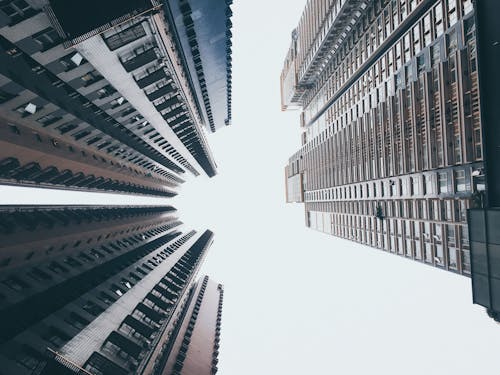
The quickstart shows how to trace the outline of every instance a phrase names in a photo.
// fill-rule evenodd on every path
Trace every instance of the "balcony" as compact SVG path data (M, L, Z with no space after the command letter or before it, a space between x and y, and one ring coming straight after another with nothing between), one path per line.
M178 295L168 289L164 288L159 285L157 285L153 288L162 294L163 296L171 301L176 301L178 297Z
M170 98L165 100L157 105L156 104L156 109L159 111L161 111L174 105L180 103L180 99L178 96L174 96Z
M168 312L171 306L171 304L165 301L151 293L149 293L146 298L152 302L158 307L160 308L166 312Z
M107 340L117 346L123 351L134 358L137 359L142 351L142 347L136 342L130 338L123 335L114 331L109 335Z
M141 302L137 305L136 309L141 312L145 314L149 319L156 323L160 323L163 320L164 316L158 312Z
M145 337L149 338L153 334L154 330L153 328L138 320L130 315L128 315L123 322L131 327L137 332Z
M186 111L184 107L182 106L180 106L168 112L164 115L164 118L172 118L181 114L185 112ZM183 115L178 118L184 117L187 119L187 115Z
M124 58L120 58L121 63L127 72L130 72L155 60L157 56L154 45L150 45L146 47L141 51L135 51L135 55L130 56L125 59Z
M158 81L162 79L167 78L167 76L162 68L155 70L144 76L140 77L141 78L135 77L135 79L137 84L141 89Z
M332 53L336 52L339 43L342 39L345 32L351 28L363 14L367 7L367 0L349 0L341 3L337 6L330 9L322 25L316 32L316 36L305 57L298 72L298 85L304 85L313 84L318 74L324 65L329 59Z
M175 90L174 86L170 83L169 83L160 88L153 92L147 95L149 100L152 101L157 99L174 91Z

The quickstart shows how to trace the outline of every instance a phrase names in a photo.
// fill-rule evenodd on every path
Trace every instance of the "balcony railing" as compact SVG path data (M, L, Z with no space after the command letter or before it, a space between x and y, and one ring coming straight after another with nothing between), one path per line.
M130 72L153 61L158 58L156 51L155 45L149 45L143 50L136 54L125 59L124 58L120 58L121 63L127 72Z
M159 98L164 95L166 95L174 91L175 90L174 86L170 83L161 87L147 95L149 100L155 100Z
M165 73L164 69L160 68L155 70L144 76L138 77L136 75L135 79L137 84L141 89L158 81L167 77Z

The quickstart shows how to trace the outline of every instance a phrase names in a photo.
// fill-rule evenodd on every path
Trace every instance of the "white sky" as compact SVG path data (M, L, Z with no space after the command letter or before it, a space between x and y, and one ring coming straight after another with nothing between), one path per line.
M472 304L470 280L466 278L305 228L303 206L284 204L284 166L288 158L300 145L298 112L280 112L279 75L290 40L291 30L296 26L306 0L235 0L233 22L233 125L208 137L219 167L216 178L192 178L182 188L180 196L172 200L4 187L0 187L0 203L73 203L139 204L149 202L172 204L178 208L180 217L187 225L200 230L208 228L215 232L215 240L202 271L225 285L219 369L220 375L293 375L297 374L397 375L494 373L499 364L500 328L481 308Z

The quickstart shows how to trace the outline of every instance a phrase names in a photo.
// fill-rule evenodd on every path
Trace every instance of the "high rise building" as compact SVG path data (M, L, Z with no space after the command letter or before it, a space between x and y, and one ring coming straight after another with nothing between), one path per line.
M289 160L286 170L287 202L304 202L306 225L311 228L377 248L439 268L469 276L471 272L470 244L466 210L484 205L486 185L485 180L485 155L480 107L482 99L479 88L475 11L472 0L309 0L298 25L292 34L292 41L281 76L282 108L301 107L302 147Z
M182 367L189 369L192 363L203 368L202 373L215 373L222 294L222 286L210 283L206 277L196 285L196 274L213 240L212 232L182 231L174 209L168 206L139 207L57 206L5 206L0 208L0 322L0 375L35 374L184 374ZM166 366L175 354L175 370L166 370ZM178 347L178 338L182 336L182 344Z
M177 27L176 42L181 44L186 57L187 69L196 84L193 83L198 98L203 98L199 106L207 128L214 133L219 127L231 125L231 89L232 85L231 34L232 24L230 18L232 14L230 7L232 0L209 2L201 0L166 1L166 5L170 10L170 14Z
M485 167L483 173L475 178L485 178L487 188L481 207L470 209L468 215L471 251L471 270L473 299L474 303L484 306L491 317L500 323L500 235L500 168L497 160L500 160L500 130L498 126L500 115L500 108L495 94L500 86L500 72L498 68L500 64L500 24L497 16L500 12L500 2L493 0L483 0L475 2L477 26L479 87L481 99L481 117L484 135L485 157Z
M223 285L213 282L206 275L193 292L193 296L190 303L186 305L184 313L185 317L176 334L175 338L168 349L169 354L166 358L163 374L204 375L209 375L217 372L220 327L223 301Z
M79 189L93 189L159 196L173 196L186 170L197 176L202 171L210 176L216 175L216 165L206 140L204 125L212 130L230 122L231 84L231 43L230 2L219 0L210 5L210 12L195 1L178 0L166 2L157 0L103 1L17 0L0 2L0 182Z

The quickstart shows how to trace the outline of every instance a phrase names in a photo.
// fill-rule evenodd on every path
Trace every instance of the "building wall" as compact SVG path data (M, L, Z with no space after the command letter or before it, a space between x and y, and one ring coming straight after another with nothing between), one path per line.
M9 148L0 152L0 178L2 182L14 184L42 184L52 187L111 190L139 194L171 196L175 193L166 187L174 187L183 182L181 175L187 170L197 175L203 170L210 175L215 175L215 163L201 126L202 118L194 103L196 94L188 86L189 74L177 63L184 58L170 39L176 26L167 24L161 6L155 0L144 14L139 15L132 12L122 17L120 23L108 24L79 37L78 44L69 38L61 26L69 27L67 4L54 2L54 9L47 3L30 1L10 4L0 10L0 103L2 131L12 133L8 141L22 147L38 142L43 150L42 164L32 154L22 155L22 150ZM62 154L72 155L87 166L70 163ZM142 2L130 2L129 6L144 7ZM97 171L91 158L103 165ZM102 8L103 13L111 12L113 7ZM109 174L101 168L112 170ZM78 24L86 24L80 19Z
M181 223L172 214L176 211L171 207L126 207L72 206L68 207L46 206L31 207L4 206L0 212L1 236L1 258L2 276L0 282L0 312L2 323L0 342L0 356L1 368L10 374L28 373L44 361L44 354L47 347L57 349L93 319L101 311L116 300L152 269L161 255L151 253L163 245L176 240L182 234L176 229Z
M220 327L223 293L223 289L222 285L216 283L205 276L198 284L193 292L193 295L188 306L186 306L185 316L176 334L176 337L171 349L169 358L162 372L163 375L200 375L204 374L208 375L216 373L217 370Z
M0 227L2 231L2 277L0 281L0 316L2 323L0 342L0 373L13 374L63 374L81 371L97 374L127 374L148 372L153 369L162 350L166 346L188 300L198 270L212 241L213 235L209 230L199 234L194 231L183 233L179 230L180 222L171 214L175 211L170 207L107 207L77 206L64 208L52 207L23 207L7 206L0 213Z
M186 68L191 74L193 90L197 93L198 104L208 130L214 132L219 128L230 125L231 121L232 61L231 34L232 23L230 19L232 15L231 7L232 1L216 1L209 3L202 0L176 0L168 3L167 7L170 11L171 16L177 27L176 40L183 50L185 57Z
M361 2L329 2L330 10L324 10L322 1L310 1L306 13L316 6L318 14L331 14L326 21L313 17L298 27L298 44L295 61L299 89L301 80L309 85L297 102L304 108L301 117L303 146L290 160L286 173L289 181L299 174L303 180L306 222L309 227L466 275L471 274L466 209L477 203L483 185L475 176L482 175L483 155L477 71L475 31L472 2L467 0L414 1L376 1L363 8L354 9L351 18L335 18L347 5L354 7ZM324 45L328 46L330 53L322 51ZM323 25L331 25L327 32Z

